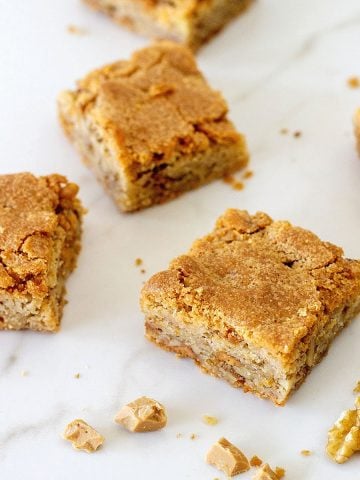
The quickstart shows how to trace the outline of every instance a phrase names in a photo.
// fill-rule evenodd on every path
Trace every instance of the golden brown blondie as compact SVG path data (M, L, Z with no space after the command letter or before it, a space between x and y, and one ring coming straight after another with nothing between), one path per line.
M163 0L83 0L97 10L104 12L118 22L133 30L150 37L167 39L183 43L194 49L198 48L249 6L252 0L177 0L170 1Z
M273 221L265 212L250 216L246 211L229 210L219 218L213 232L194 243L188 254L175 259L167 270L154 275L143 287L140 303L146 316L146 336L163 348L193 359L205 372L225 379L232 385L272 400L275 404L284 405L291 392L299 386L313 366L317 364L327 351L333 339L360 311L360 261L344 259L341 248L322 241L312 233L283 221Z
M91 73L79 82L77 90L63 92L59 98L59 108L61 123L81 154L112 197L119 208L125 211L134 211L173 198L186 191L228 174L246 165L248 156L244 138L227 118L228 107L221 95L210 88L197 67L194 57L187 48L170 42L160 42L135 53L129 61L121 61L104 67Z
M76 259L80 249L82 206L76 196L78 191L77 185L68 182L65 177L55 174L38 178L29 173L0 175L0 329L16 330L27 329L46 331L58 331L64 302L65 280L76 265Z

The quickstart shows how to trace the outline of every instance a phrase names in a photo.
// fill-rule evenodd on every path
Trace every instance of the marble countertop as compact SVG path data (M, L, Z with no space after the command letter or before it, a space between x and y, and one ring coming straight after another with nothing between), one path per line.
M342 410L353 405L352 389L360 374L360 317L336 339L328 355L284 408L279 408L203 374L188 361L181 360L152 346L143 338L143 318L138 305L139 291L145 279L168 264L171 258L184 252L195 238L209 231L218 215L228 207L264 210L277 219L288 219L343 247L348 257L360 258L360 161L356 154L351 119L360 102L360 90L348 88L346 79L360 73L360 8L358 0L260 0L245 14L198 53L199 64L212 84L223 92L230 105L232 119L248 139L254 176L243 191L236 191L219 181L167 204L132 215L120 215L60 131L56 116L55 100L57 93L93 68L128 55L146 42L85 7L78 0L17 2L1 3L0 28L1 61L0 76L0 122L1 150L0 173L30 170L38 174L61 172L81 185L81 198L90 211L86 217L83 246L77 269L68 282L68 300L59 334L0 332L0 475L2 479L157 479L207 480L224 477L202 460L211 443L224 435L250 455L256 454L273 465L285 467L288 480L355 480L359 477L360 455L341 466L329 462L324 452L327 431ZM113 416L123 403L145 394L166 404L170 423L164 431L132 436L113 423ZM77 417L84 418L107 438L103 449L92 456L74 450L60 436L67 422ZM219 424L210 428L201 422L203 413L219 417ZM85 29L85 35L70 35L66 29L70 23ZM144 259L145 276L133 265L136 257ZM310 458L299 455L302 448L314 451ZM290 130L286 136L279 133L282 127ZM292 134L297 130L303 134L296 139ZM251 479L251 473L240 478Z

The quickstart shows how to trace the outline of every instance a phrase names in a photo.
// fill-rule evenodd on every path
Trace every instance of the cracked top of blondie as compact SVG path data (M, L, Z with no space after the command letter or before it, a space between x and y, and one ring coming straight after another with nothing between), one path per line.
M229 209L219 218L212 233L195 242L187 255L180 256L171 263L169 270L155 274L143 288L142 302L150 304L155 308L166 308L195 322L206 322L209 329L218 331L230 340L240 337L272 352L290 356L294 355L301 339L325 322L329 315L338 309L345 308L360 296L360 261L344 259L342 249L320 240L315 234L284 221L274 221L263 212L252 216L245 211Z
M60 262L58 256L62 255L63 268L71 268L66 259L66 247L60 252L55 250L55 241L64 242L65 232L73 230L76 239L79 219L83 211L80 202L75 198L78 191L77 185L68 182L66 178L57 174L38 178L29 173L18 173L20 174L0 175L0 292L28 294L41 297L52 287L53 279L49 277L49 273L52 269L52 264ZM67 248L76 249L79 245L66 245ZM71 239L71 234L66 236Z
M143 165L164 162L176 152L183 154L205 151L212 144L224 144L243 143L240 135L226 116L228 108L221 94L211 89L197 67L194 56L188 48L171 42L164 41L135 52L129 61L120 61L104 67L91 73L78 83L78 89L73 92L64 92L60 98L61 102L68 104L71 112L81 117L89 117L101 130L99 140L108 142L119 154L119 160L124 166L139 163Z

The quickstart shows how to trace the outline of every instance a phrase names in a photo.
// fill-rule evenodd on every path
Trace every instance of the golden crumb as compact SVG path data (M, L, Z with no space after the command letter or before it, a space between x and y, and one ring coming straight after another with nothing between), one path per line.
M258 467L262 465L263 462L258 456L254 455L250 460L250 465L254 467Z
M191 441L192 440L196 440L198 437L198 435L194 433L193 432L190 436Z
M287 132L289 132L287 128L283 128L280 130L280 134L285 135L289 133Z
M143 260L140 258L136 258L135 262L135 266L141 266L143 264Z
M295 131L293 134L294 138L298 138L302 136L302 132L300 131Z
M223 180L226 184L228 184L235 190L242 190L244 189L244 185L243 182L238 181L235 177L231 175L228 175L224 177Z
M76 373L75 375L74 373L74 378L79 379L80 377L80 373Z
M29 375L29 371L25 370L22 370L20 373L21 376L24 377L28 376Z
M144 273L145 275L146 271L145 269L141 269L140 271L143 275Z
M249 179L253 177L254 173L253 171L249 170L247 170L243 175L243 179Z
M353 390L354 393L360 393L360 382L359 380Z
M301 450L301 455L306 456L310 456L312 455L312 451L305 449L306 450Z
M353 77L348 78L347 83L348 86L353 89L358 88L360 88L360 77L355 76L351 76Z
M216 417L207 415L203 415L202 419L205 424L213 426L216 425L218 423L218 419Z
M71 24L67 26L67 32L71 34L79 35L83 35L87 33L86 30L82 28L72 24Z
M275 472L276 475L279 480L280 480L284 477L286 472L284 468L278 467L276 467Z

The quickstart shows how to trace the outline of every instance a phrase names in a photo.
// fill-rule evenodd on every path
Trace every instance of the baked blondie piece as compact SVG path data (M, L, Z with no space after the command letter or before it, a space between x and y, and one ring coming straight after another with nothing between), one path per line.
M0 329L14 330L27 329L43 331L58 331L64 302L65 280L76 265L76 259L80 249L82 206L76 196L78 191L77 185L68 182L66 178L56 174L38 178L29 173L0 175Z
M156 0L85 0L85 2L97 10L104 12L118 22L133 30L150 37L167 39L183 43L195 50L223 28L229 22L249 6L252 0L212 0L208 1L198 0L176 0L172 1Z
M355 114L354 119L354 128L357 144L357 146L359 154L360 154L360 109L358 109Z
M80 81L76 90L62 93L58 101L61 123L79 151L122 211L134 211L176 197L181 193L226 175L246 165L248 156L244 138L227 118L228 107L221 95L211 89L197 67L193 55L186 47L170 42L160 42L135 53L129 61L120 61L95 71Z
M271 400L278 405L285 404L289 396L303 381L309 372L324 356L334 338L360 311L360 261L345 259L341 248L322 241L312 233L283 221L274 221L263 212L252 216L245 211L229 209L218 220L213 232L194 243L188 254L175 259L167 270L154 275L143 287L141 298L142 309L146 316L146 336L161 347L182 356L192 358L205 372L224 379L234 386Z

